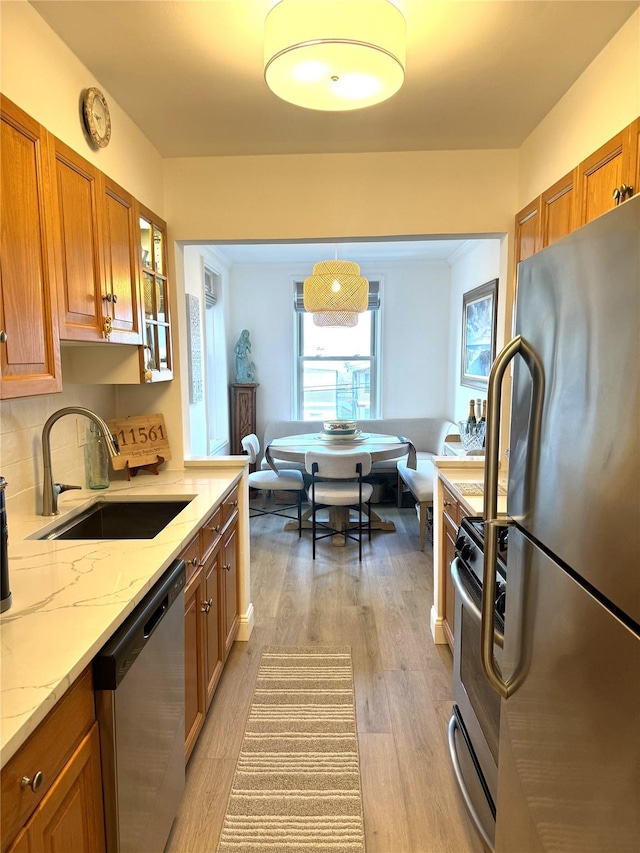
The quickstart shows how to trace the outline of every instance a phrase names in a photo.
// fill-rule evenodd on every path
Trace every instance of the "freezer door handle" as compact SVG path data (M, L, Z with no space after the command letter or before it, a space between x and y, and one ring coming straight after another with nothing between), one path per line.
M484 508L485 530L481 640L482 666L490 685L501 697L506 698L513 693L519 684L520 670L517 666L509 681L504 680L493 655L494 633L494 605L496 585L498 523L497 513L500 417L502 400L502 381L508 365L519 354L524 360L532 377L532 392L528 431L529 470L537 470L544 392L544 373L541 360L529 343L520 335L508 343L498 355L493 363L488 380L487 409L487 424L485 443ZM525 483L525 488L530 487L531 483Z

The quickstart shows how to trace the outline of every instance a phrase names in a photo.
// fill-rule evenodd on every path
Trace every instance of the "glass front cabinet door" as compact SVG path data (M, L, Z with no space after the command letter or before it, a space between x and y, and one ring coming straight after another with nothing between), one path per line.
M140 204L139 219L142 303L144 316L144 345L141 349L141 372L145 382L155 382L173 379L171 344L170 312L167 273L167 252L166 223Z

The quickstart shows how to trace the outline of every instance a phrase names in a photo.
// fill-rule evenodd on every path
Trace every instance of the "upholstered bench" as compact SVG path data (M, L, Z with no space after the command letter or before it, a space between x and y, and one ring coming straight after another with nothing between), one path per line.
M420 550L424 552L428 511L433 508L433 496L435 467L432 461L424 459L418 459L417 466L415 470L408 467L407 462L403 460L397 461L398 481L398 506L401 507L403 491L409 490L416 502L419 513L419 526Z

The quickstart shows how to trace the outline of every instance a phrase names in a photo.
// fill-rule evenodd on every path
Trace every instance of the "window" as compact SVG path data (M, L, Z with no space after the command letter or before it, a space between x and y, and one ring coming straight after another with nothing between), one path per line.
M313 315L302 310L302 283L296 283L297 353L297 419L320 420L335 418L369 419L378 415L379 367L378 361L379 337L378 282L370 282L370 309L360 315L356 327L318 327L313 324Z

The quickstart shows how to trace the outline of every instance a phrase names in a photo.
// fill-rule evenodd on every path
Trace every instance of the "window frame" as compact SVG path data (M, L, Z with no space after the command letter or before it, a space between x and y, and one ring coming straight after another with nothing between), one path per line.
M339 356L307 356L303 355L304 341L304 317L307 312L294 309L294 404L295 408L294 419L304 420L304 388L303 375L305 362L312 361L317 362L322 361L328 364L332 362L359 361L370 365L369 416L368 420L380 418L381 376L381 367L379 354L381 350L381 325L380 309L379 305L368 309L366 313L371 313L371 328L370 355L364 356L343 355ZM302 283L295 281L295 288L301 287ZM380 288L379 279L375 285Z

